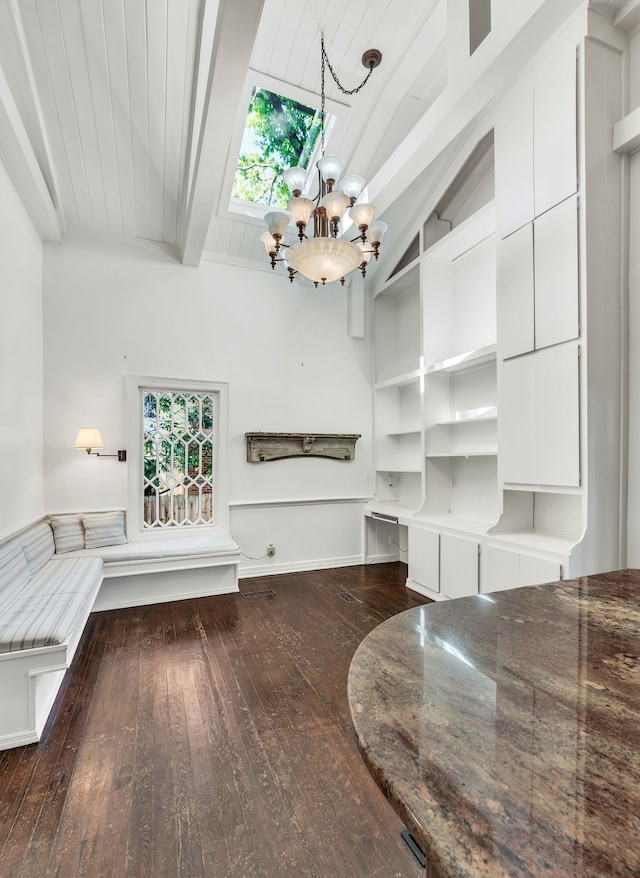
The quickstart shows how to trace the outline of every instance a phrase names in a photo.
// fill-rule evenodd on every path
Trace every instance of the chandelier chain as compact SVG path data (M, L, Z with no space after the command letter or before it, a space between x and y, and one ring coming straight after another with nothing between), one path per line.
M321 154L324 155L325 147L325 132L324 128L325 116L325 63L328 68L334 81L341 92L346 95L352 95L358 93L368 81L374 69L372 65L363 81L355 88L348 90L343 87L331 65L325 48L324 37L324 33L321 33Z
M331 65L324 46L324 34L321 38L321 43L323 58L336 84L341 92L346 95L352 95L359 92L367 82L373 71L374 67L370 66L368 73L362 82L356 87L349 90L344 88L338 79Z

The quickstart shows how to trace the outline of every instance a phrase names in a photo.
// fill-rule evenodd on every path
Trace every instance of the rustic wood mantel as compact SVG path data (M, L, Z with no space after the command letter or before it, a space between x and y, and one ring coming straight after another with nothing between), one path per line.
M262 462L279 459L297 457L320 457L341 460L353 460L355 456L355 442L362 434L286 433L247 432L245 435L247 443L247 462Z

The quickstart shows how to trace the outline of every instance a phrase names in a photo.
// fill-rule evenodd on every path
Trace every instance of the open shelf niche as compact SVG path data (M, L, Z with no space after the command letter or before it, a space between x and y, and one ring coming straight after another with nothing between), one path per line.
M424 441L423 437L422 404L423 389L420 278L419 260L414 260L395 273L385 284L374 300L375 352L374 417L376 461L376 501L388 510L391 505L404 514L412 514L422 503Z
M503 510L498 520L489 532L503 543L569 556L571 550L581 539L584 533L583 510L583 499L579 492L567 493L556 490L505 489L503 493Z
M422 267L425 373L424 415L425 459L425 502L419 514L419 519L440 525L450 525L472 533L484 533L496 520L499 512L497 486L496 294L495 219L494 205L491 201L439 239L424 254Z
M420 328L421 320L419 263L416 261L393 277L384 287L374 300L375 376L376 386L382 383L401 381L403 376L409 376L418 372L421 366L422 341Z

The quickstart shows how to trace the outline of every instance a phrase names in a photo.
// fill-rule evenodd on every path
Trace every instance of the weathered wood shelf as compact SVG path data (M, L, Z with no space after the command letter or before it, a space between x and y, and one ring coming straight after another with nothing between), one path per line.
M296 457L320 457L341 460L353 460L355 456L355 443L361 434L285 433L249 432L245 434L247 443L247 462L265 462L271 460Z

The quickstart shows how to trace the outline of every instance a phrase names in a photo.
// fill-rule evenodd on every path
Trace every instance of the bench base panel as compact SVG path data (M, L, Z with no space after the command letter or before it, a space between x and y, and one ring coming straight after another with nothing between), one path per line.
M35 743L39 740L66 672L64 667L46 671L39 668L30 668L30 657L19 656L15 661L3 662L2 698L3 709L0 721L0 751L3 750Z
M194 569L166 571L105 577L93 607L93 612L147 605L157 603L238 592L238 566L236 562Z

